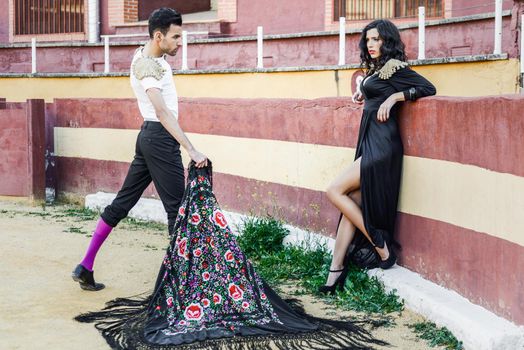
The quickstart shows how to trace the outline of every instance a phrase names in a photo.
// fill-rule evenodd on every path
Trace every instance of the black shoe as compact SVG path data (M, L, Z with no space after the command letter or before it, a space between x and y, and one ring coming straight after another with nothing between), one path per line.
M75 267L72 273L72 277L74 281L79 282L80 286L83 290L92 291L98 291L104 289L105 285L100 283L96 283L94 279L93 272L88 270L80 264Z
M385 260L380 260L379 264L377 265L382 269L388 269L393 266L396 262L397 261L397 257L393 250L390 247L389 252L389 257Z
M318 293L335 295L337 287L338 287L341 292L344 288L345 281L347 277L348 273L348 266L346 265L343 269L335 270L329 270L329 272L341 272L341 273L337 278L333 284L333 285L329 286L325 285L326 286L322 286L318 289Z

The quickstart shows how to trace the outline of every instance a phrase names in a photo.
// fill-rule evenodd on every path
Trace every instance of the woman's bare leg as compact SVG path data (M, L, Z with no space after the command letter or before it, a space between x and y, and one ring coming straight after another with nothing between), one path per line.
M353 239L355 232L355 226L344 216L342 216L338 229L333 252L333 256L330 267L330 270L341 270L344 266L344 261L348 247ZM333 284L338 276L342 272L330 272L326 284L328 286ZM360 207L361 199L360 189L349 194L349 195Z
M372 244L374 244L370 236L365 227L360 206L355 201L355 200L347 196L347 193L351 193L360 189L360 166L361 158L359 158L339 175L328 188L327 193L328 199L338 208L351 224L357 227L366 237ZM389 252L386 244L383 249L376 247L375 248L383 261L389 257Z

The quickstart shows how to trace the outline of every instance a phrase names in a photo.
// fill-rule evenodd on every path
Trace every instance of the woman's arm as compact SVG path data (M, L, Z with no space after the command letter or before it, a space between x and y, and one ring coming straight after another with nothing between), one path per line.
M385 122L389 117L391 108L398 102L409 100L414 101L419 98L436 94L436 89L434 85L425 78L408 67L398 69L388 80L397 92L388 97L381 105L377 113L377 119L381 122Z

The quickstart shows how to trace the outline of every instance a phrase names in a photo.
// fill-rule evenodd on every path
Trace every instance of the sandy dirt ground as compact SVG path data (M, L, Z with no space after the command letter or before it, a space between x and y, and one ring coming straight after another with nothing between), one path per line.
M75 322L72 317L84 312L98 310L103 307L105 302L115 298L135 295L152 290L168 239L167 233L154 228L138 228L130 224L121 224L112 233L98 255L95 267L95 279L106 284L105 290L96 293L84 291L70 277L71 271L81 259L89 242L89 236L96 223L96 218L83 220L69 214L67 210L75 207L66 206L36 207L24 202L0 199L0 242L1 246L0 269L0 349L86 349L93 350L110 348L92 325ZM394 314L394 326L373 329L372 334L390 343L390 347L377 347L377 349L400 349L404 350L439 349L429 347L424 340L419 339L406 325L421 321L423 317L405 309L401 314ZM350 315L350 312L339 310L317 298L303 295L302 299L306 311L317 316L334 317L338 314Z

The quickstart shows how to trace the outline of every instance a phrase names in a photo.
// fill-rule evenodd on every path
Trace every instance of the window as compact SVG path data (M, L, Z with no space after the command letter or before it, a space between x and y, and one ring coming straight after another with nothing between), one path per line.
M15 17L14 24L14 35L39 34L79 33L84 33L84 15L85 11L84 0L14 0L14 13Z
M334 0L334 20L338 21L339 17L344 17L348 20L370 20L382 18L409 18L418 16L418 6L425 6L426 17L443 17L443 0Z

